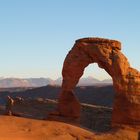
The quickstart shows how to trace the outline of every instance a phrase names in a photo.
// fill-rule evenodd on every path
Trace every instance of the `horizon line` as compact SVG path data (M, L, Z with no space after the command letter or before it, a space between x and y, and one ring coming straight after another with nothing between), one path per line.
M10 77L6 76L0 76L0 80L5 79L37 79L41 78L39 79L43 78L46 79L57 80L61 78L63 77L54 78L48 77L43 76L45 77L40 76L42 77L19 77L11 76L13 77L9 76ZM108 80L112 80L112 78L106 78L99 80L101 79L91 76L83 76L85 77L81 77L80 79L87 78L91 78L101 81Z

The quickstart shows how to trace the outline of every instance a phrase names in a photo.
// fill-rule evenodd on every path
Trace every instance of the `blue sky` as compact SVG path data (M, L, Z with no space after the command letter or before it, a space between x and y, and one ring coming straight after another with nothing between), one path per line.
M0 0L0 66L0 77L49 77L55 79L61 76L61 72L64 59L66 55L73 45L75 40L79 38L88 37L101 37L120 40L122 42L123 52L127 57L132 67L134 67L140 71L140 17L140 1L138 0L68 0ZM85 72L84 77L91 76L100 79L104 79L109 78L107 73L100 69L94 64L93 64L86 68Z

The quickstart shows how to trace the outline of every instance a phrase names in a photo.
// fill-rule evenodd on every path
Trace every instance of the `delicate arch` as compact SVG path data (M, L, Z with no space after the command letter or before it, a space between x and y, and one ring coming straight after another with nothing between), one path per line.
M105 69L108 74L112 77L113 81L113 85L115 89L116 93L113 109L113 116L112 120L113 124L132 124L136 123L136 125L140 125L140 73L136 70L130 67L129 62L128 62L126 57L121 53L121 43L118 41L99 38L84 38L76 41L73 47L66 57L66 58L64 62L62 73L63 77L62 89L59 100L58 110L60 114L64 116L75 117L79 117L80 113L80 105L78 101L75 97L73 93L73 90L77 84L80 78L83 74L85 67L92 63L97 63L101 68Z

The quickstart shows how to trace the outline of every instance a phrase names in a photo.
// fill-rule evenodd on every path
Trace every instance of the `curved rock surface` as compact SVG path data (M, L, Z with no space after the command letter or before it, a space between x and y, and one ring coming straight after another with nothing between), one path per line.
M0 116L0 140L137 140L138 138L137 133L135 132L123 130L118 131L114 131L109 134L103 133L102 135L100 134L96 134L90 131L84 129L77 126L72 125L60 122L52 121L48 121L36 120L24 118L17 117L11 116Z
M123 53L121 51L121 44L119 41L100 38L85 38L77 40L76 41L73 47L66 57L64 64L62 73L63 77L62 89L59 100L58 110L60 114L60 115L68 117L79 117L80 115L80 105L78 101L74 95L73 90L77 84L80 78L83 74L84 70L89 64L94 63L98 63L99 67L105 69L106 72L112 77L113 81L113 83L116 93L113 109L112 124L114 126L127 125L131 127L136 127L140 128L140 72L135 69L131 67L127 59Z

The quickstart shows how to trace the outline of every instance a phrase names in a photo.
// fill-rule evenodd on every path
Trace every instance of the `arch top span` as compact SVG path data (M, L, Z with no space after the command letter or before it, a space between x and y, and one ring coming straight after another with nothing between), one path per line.
M113 48L111 49L116 49L121 50L121 42L120 42L116 40L113 40L102 38L95 37L97 38L93 37L89 37L87 38L82 38L75 41L77 43L81 43L96 44L105 44L111 47Z
M64 116L68 116L79 117L80 113L80 104L74 95L73 90L77 84L80 78L83 74L84 70L89 64L94 63L98 63L99 67L105 69L106 72L112 77L113 81L113 85L115 89L116 93L113 109L113 113L112 122L114 124L124 123L122 124L130 123L135 123L140 126L140 72L135 69L131 68L129 63L127 59L123 53L121 51L121 44L119 41L106 39L102 38L83 38L75 41L75 43L73 47L67 55L64 62L62 73L63 79L62 86L62 90L60 95L58 109L60 114Z

